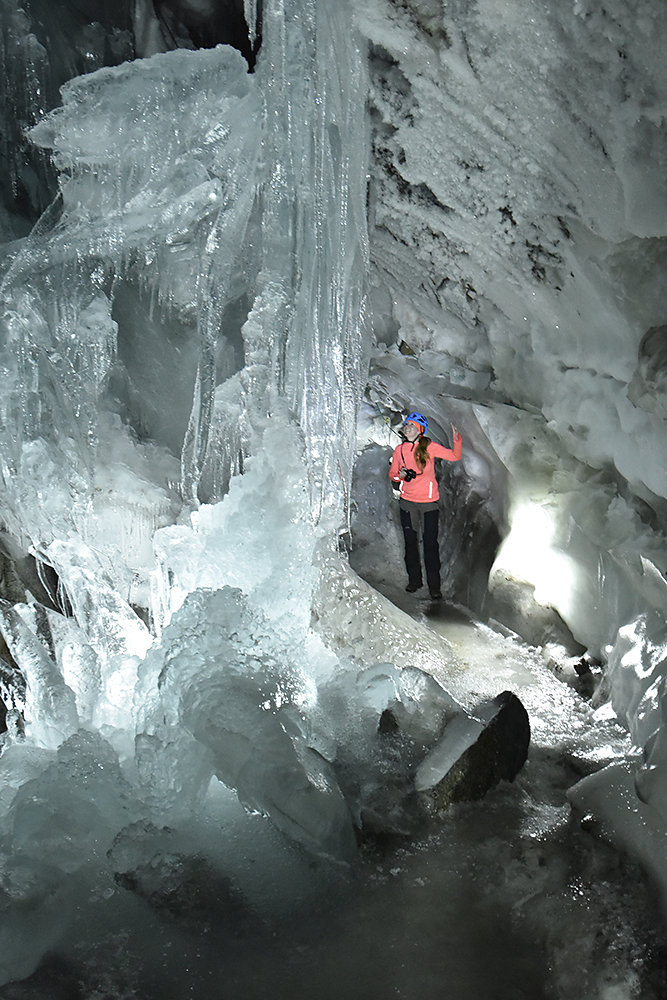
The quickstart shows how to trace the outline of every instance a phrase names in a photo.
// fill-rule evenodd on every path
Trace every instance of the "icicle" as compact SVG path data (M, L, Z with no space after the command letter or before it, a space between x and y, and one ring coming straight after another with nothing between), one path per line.
M248 29L251 46L254 47L256 39L257 23L257 0L244 0L244 15Z
M368 138L365 99L367 83L363 62L350 25L348 4L299 3L274 0L264 8L264 42L257 73L265 83L267 142L274 163L265 191L263 227L264 263L274 282L291 288L293 306L288 326L272 336L281 338L274 354L281 359L280 377L305 432L315 514L319 518L326 510L344 512L349 486L364 353L364 288L368 257L365 209Z
M79 728L79 721L74 693L64 681L56 663L20 615L20 606L13 608L5 601L0 601L0 630L15 662L19 664L26 679L26 692L25 709L27 730L31 738L37 745L54 748Z

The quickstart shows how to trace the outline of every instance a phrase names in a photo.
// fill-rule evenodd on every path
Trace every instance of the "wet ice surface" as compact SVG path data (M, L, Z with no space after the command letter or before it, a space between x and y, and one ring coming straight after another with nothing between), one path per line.
M364 844L356 864L336 867L289 843L260 816L246 814L232 794L214 781L205 819L195 819L175 830L135 829L115 839L111 866L130 875L113 881L108 871L90 872L87 894L66 937L30 979L0 988L2 1000L69 997L157 1000L240 998L368 998L534 1000L541 997L565 1000L657 1000L665 996L664 955L660 954L659 918L641 871L605 844L590 821L572 812L565 790L583 775L633 754L626 735L617 724L597 718L580 694L546 668L538 650L501 636L448 607L417 601L387 587L386 594L450 641L464 669L459 681L469 703L509 688L519 695L529 712L533 732L529 759L513 783L503 783L480 802L455 805L408 842L399 838ZM153 838L152 852L142 845Z

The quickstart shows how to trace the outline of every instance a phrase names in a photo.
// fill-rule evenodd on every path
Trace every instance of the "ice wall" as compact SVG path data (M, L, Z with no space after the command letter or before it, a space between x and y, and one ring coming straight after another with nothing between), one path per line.
M651 406L632 401L627 391L640 366L640 344L647 330L664 323L664 191L665 136L659 125L666 82L658 41L665 26L665 10L657 3L643 9L643 17L621 3L600 10L584 3L556 12L547 4L530 0L520 4L408 4L406 15L379 1L359 17L371 43L375 159L372 252L379 287L385 275L389 298L377 297L381 322L390 322L386 342L403 340L416 352L427 374L439 376L442 390L488 405L505 400L524 411L540 411L566 452L591 469L612 473L655 508L667 490L664 422Z
M660 43L667 30L665 4L578 3L557 7L538 0L511 3L408 2L400 6L377 0L357 13L361 29L369 39L374 163L371 205L371 252L376 350L368 395L371 430L362 439L387 446L385 418L396 423L401 410L421 408L445 431L451 418L463 429L467 509L481 502L506 540L491 574L489 611L499 608L517 582L526 604L556 608L580 643L603 661L610 660L614 705L653 760L658 758L664 724L665 647L661 639L665 610L667 458L664 419L664 363L665 183L667 160L664 108L667 79ZM466 593L453 564L449 581L452 593ZM643 794L658 781L656 769L643 783ZM460 496L448 495L448 503L458 518ZM485 528L480 521L471 528L481 540Z

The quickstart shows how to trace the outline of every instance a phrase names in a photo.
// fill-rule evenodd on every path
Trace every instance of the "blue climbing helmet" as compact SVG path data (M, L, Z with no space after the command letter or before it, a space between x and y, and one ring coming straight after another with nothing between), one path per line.
M413 422L420 426L423 434L427 434L428 424L427 419L421 414L417 412L413 412L406 417L403 423L403 427L409 422Z

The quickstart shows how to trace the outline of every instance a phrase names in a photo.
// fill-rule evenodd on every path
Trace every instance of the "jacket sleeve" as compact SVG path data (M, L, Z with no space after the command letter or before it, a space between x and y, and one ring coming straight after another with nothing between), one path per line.
M389 478L394 483L400 483L401 481L398 473L401 467L400 456L400 447L397 447L393 453L389 473Z
M459 433L454 438L453 442L454 446L452 450L434 442L429 445L429 451L433 458L438 458L453 462L459 461L462 454L462 439Z

